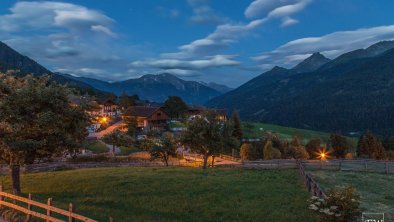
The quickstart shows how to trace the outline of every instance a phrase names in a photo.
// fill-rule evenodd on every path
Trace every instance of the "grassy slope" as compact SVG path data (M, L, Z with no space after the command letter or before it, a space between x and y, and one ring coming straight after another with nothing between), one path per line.
M325 171L311 171L314 177L321 186L325 189L331 188L340 185L338 186L350 185L356 188L361 196L361 205L364 209L363 212L386 213L385 219L388 221L394 221L394 194L393 189L394 175L390 175L374 173L354 172Z
M243 129L245 137L252 138L259 138L263 131L268 131L279 134L281 139L286 139L291 140L293 136L297 135L297 136L302 138L304 143L307 143L310 139L315 138L319 138L324 141L328 141L330 133L301 129L294 128L277 125L271 124L251 122L243 122ZM347 137L348 139L353 145L357 143L357 138ZM252 128L249 127L252 126Z
M276 171L228 169L210 169L205 172L196 168L101 168L22 175L22 187L24 192L31 192L34 198L43 200L48 197L53 197L55 205L65 208L67 203L72 202L76 204L79 212L87 216L106 222L109 216L113 216L115 220L124 222L131 221L317 221L316 217L308 209L306 201L309 195L299 180L295 171L291 170ZM8 179L4 187L10 187Z

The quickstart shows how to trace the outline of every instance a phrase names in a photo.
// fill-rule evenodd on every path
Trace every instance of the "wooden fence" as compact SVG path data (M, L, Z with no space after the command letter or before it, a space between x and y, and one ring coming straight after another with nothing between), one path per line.
M323 161L317 160L309 160L301 162L303 163L307 170L328 170L349 171L368 172L375 173L394 174L394 162L390 161L384 161L365 159L354 159L350 160L344 159L336 159L332 160Z
M303 160L301 161L304 166L307 170L330 170L347 171L366 172L377 173L394 174L394 162L364 159L354 159L350 160L344 159L334 159L332 160L321 161L319 160ZM242 165L246 168L271 169L298 169L297 160L278 159L276 160L247 161L242 161Z
M239 158L234 157L227 155L220 154L219 157L219 158L223 158L222 159L231 161L236 162L241 162L241 159Z
M275 159L277 160L271 160L251 161L242 161L242 163L243 167L248 168L267 169L297 169L297 161L295 160L279 159Z
M306 173L305 170L305 169L301 161L298 161L297 164L298 168L298 172L308 190L313 196L316 196L320 198L325 198L327 197L323 190L320 187L313 179L310 173Z
M64 221L73 222L79 221L90 222L97 222L97 221L75 213L76 211L75 205L69 203L69 209L65 210L57 208L52 205L52 198L49 198L46 204L32 200L32 196L30 193L27 198L26 198L8 193L3 191L3 187L4 186L0 185L0 206L8 207L26 214L26 220L24 221L29 221L33 217L42 219L48 222L66 222ZM53 215L55 214L63 218L67 218L67 220L57 218ZM108 221L113 222L112 217ZM39 208L39 211L32 208ZM45 211L47 213L41 213Z

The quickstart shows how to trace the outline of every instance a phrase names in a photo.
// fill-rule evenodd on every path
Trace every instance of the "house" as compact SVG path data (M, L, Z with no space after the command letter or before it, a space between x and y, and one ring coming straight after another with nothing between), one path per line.
M224 122L227 121L227 111L224 109L211 109L204 107L189 107L187 115L188 117L188 119L192 119L196 117L196 116L200 116L207 112L211 112L215 113L217 119Z
M131 113L133 114L127 116L125 115L122 116L123 119L128 118L135 118L137 122L137 127L141 130L156 129L161 130L167 127L168 122L170 118L169 117L167 113L160 107L138 106L134 106L133 105Z
M104 116L115 117L119 114L118 107L118 105L114 102L111 100L107 100L103 102L99 102L99 105L101 109L100 112L100 116Z

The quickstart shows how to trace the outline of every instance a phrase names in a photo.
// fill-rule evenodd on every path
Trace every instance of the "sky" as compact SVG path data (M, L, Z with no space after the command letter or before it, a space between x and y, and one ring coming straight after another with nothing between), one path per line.
M379 41L394 39L394 1L390 0L207 0L76 0L54 1L22 1L0 0L0 40L22 53L32 58L52 71L110 81L118 81L139 77L145 74L171 73L183 79L219 83L234 87L238 86L275 66L290 68L315 52L320 52L328 58L333 58L345 52L366 47Z

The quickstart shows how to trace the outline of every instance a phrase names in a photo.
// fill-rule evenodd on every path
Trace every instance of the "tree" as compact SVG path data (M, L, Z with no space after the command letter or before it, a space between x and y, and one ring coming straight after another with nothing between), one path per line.
M243 143L240 149L240 155L242 160L252 160L256 159L257 153L257 152L256 148L249 143Z
M292 141L290 142L289 146L286 150L286 156L296 159L308 159L309 157L309 155L305 148L301 143L297 136L294 136Z
M314 138L310 139L308 143L307 143L305 147L307 151L310 156L310 157L314 157L319 153L319 149L321 149L321 143L322 143L320 139L318 138Z
M240 141L242 140L243 136L242 126L241 123L239 115L237 111L234 111L232 115L232 122L234 130L233 131L233 136L239 140Z
M9 165L11 170L12 184L13 191L18 194L21 190L20 183L20 166L33 163L38 159L46 159L67 154L73 155L75 154L87 135L86 127L89 125L89 117L81 106L71 106L68 97L70 90L66 87L54 84L49 82L49 77L35 78L31 76L27 76L22 78L17 78L2 74L0 74L0 159Z
M269 160L273 159L273 150L272 141L268 140L270 141L267 141L263 148L263 156L264 160Z
M120 97L119 102L119 104L122 109L126 109L130 107L131 106L135 105L134 102L133 102L131 97L125 92L124 91Z
M176 96L169 96L164 105L164 109L169 116L173 119L179 119L184 118L188 110L188 106L186 104L180 97Z
M376 137L369 131L368 131L363 135L361 136L357 146L357 153L359 157L364 156L375 159L384 159L386 156L385 150L382 144L377 137Z
M116 102L117 98L116 94L112 93L111 93L107 96L107 100L109 100L113 102Z
M123 146L129 146L133 143L132 138L127 135L126 135L118 130L116 130L104 136L102 139L105 143L112 145L112 153L114 157L115 155L116 147Z
M221 152L227 154L231 154L233 150L238 149L240 145L240 140L239 142L238 138L234 137L233 134L234 131L233 126L230 122L225 122L222 127L221 130Z
M172 134L167 132L168 133L164 133L158 143L154 144L152 148L150 150L151 158L154 159L161 159L168 167L168 161L171 156L176 156L176 142Z
M193 120L188 123L186 131L183 132L182 137L182 142L190 147L192 151L201 154L203 157L203 169L207 169L207 161L209 156L217 154L220 150L221 144L221 129L222 125L221 122L216 119L214 113L208 112L207 114L197 117Z
M136 117L135 112L133 107L128 107L124 113L123 116L123 120L127 127L127 134L133 138L134 138L137 132L138 124Z
M348 148L348 143L345 137L338 133L334 133L330 135L330 143L331 147L333 150L333 154L338 158L344 158L347 152Z

